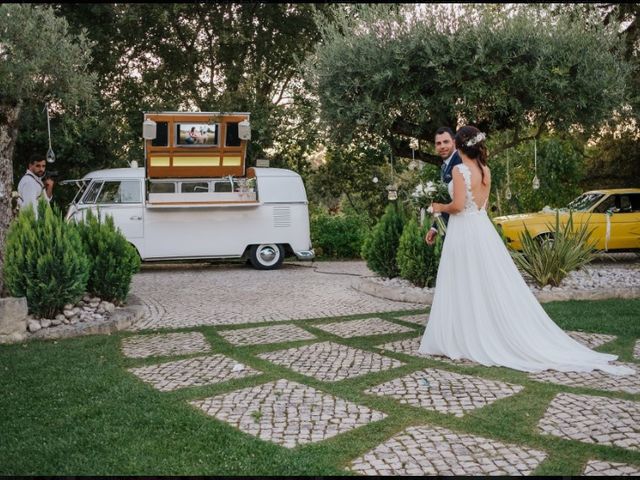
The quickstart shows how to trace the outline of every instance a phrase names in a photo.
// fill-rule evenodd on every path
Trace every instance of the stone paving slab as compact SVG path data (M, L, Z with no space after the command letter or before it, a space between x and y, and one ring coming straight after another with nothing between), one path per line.
M352 289L353 279L363 275L374 275L362 261L342 262L324 262L313 265L308 262L303 266L286 262L281 269L268 271L257 271L244 265L225 264L221 265L196 264L156 265L146 265L132 278L131 293L143 300L144 316L130 330L189 327L199 325L232 325L250 323L335 317L425 308L424 304L401 302L371 296ZM212 304L212 294L216 300Z
M415 331L411 328L404 326L378 318L371 318L355 320L344 321L313 325L313 327L344 338L349 338L361 336L379 335L395 333L405 333Z
M208 385L259 374L260 372L223 355L218 355L196 357L188 359L136 368L130 368L129 371L145 382L150 384L155 388L161 391L171 391L181 388L187 387Z
M593 349L610 342L616 339L618 337L611 335L592 333L588 333L576 331L567 331L566 333L571 337L589 348Z
M408 375L376 386L366 390L365 393L391 397L402 403L460 417L470 410L483 407L503 398L508 397L522 390L523 386L485 379L469 375L464 375L439 369L429 368Z
M617 391L635 394L640 393L640 365L627 362L622 362L614 361L612 365L623 365L631 368L635 370L635 374L625 375L615 375L598 370L590 372L561 372L553 370L548 370L528 375L530 379L538 381L557 384L574 387L583 387L609 391Z
M418 352L421 342L422 336L417 337L393 342L392 342L377 346L377 347L384 351L390 351L428 359L440 361L459 366L477 366L481 364L465 359L451 359L445 356L431 355L425 354Z
M396 319L417 324L419 325L426 326L427 322L428 322L429 316L428 314L416 314L418 315L400 316L400 315L393 317L396 318Z
M640 340L639 340L635 343L633 355L634 357L640 359Z
M610 445L633 450L640 450L640 432L637 427L640 423L640 402L585 395L578 395L566 393L560 393L555 396L538 425L540 432L545 435L551 435L593 444Z
M596 460L590 460L586 466L583 475L588 476L640 476L640 467L622 463L609 462Z
M317 338L315 335L295 325L276 325L264 327L248 328L237 330L218 331L218 333L229 342L237 346L278 343L300 340L308 340Z
M122 341L122 349L124 356L131 358L146 358L152 356L159 356L182 355L194 353L208 352L212 349L201 332L188 332L186 333L175 333L151 335L139 335L127 338Z
M324 381L337 381L366 374L403 366L405 363L371 352L328 341L289 349L259 354L259 358L272 362L308 376Z
M430 426L412 426L362 456L352 461L348 469L361 474L379 476L387 475L394 476L435 475L441 476L482 475L529 475L547 457L545 452L468 434L460 433L440 427Z
M386 417L386 414L331 395L305 385L284 379L253 387L243 389L189 403L201 409L207 414L232 425L247 433L266 441L270 441L288 448L307 443L321 441Z

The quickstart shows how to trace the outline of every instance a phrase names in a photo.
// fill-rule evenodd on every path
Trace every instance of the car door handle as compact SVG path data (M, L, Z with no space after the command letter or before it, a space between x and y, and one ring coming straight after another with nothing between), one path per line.
M140 216L131 216L130 219L133 220L142 220L142 217Z

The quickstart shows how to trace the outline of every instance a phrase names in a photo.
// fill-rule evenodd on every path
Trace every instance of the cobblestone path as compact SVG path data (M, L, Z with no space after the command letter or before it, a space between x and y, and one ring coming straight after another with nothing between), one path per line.
M452 371L481 367L473 362L419 354L417 350L429 313L405 314L401 311L422 309L420 305L395 302L368 296L349 288L353 277L371 275L361 262L330 262L310 267L291 264L276 272L259 272L239 266L199 266L147 269L135 277L133 292L144 301L146 316L136 330L214 325L216 346L209 343L214 337L198 331L171 333L137 332L121 340L122 355L130 359L129 373L161 392L241 381L248 385L208 397L192 397L185 402L215 420L225 422L252 436L288 448L324 441L387 419L391 412L365 405L362 397L356 402L322 390L333 382L357 382L361 375L384 375L386 379L361 388L361 394L445 417L463 419L488 406L506 404L529 388L523 385L484 378L482 373L466 374ZM425 422L405 428L344 463L344 469L360 475L531 475L553 452L529 445L519 445ZM640 452L640 401L612 397L640 394L640 364L631 364L637 374L618 378L601 372L579 373L544 372L523 376L521 380L553 384L562 389L587 388L607 393L608 397L567 392L556 393L534 425L537 435ZM632 476L640 474L640 465L606 461L596 456L583 459L582 475ZM580 332L568 332L572 337L593 349L615 340L615 336ZM264 366L253 368L231 358L229 348L261 349L251 355ZM262 379L265 361L297 376L295 381L288 378ZM410 357L440 361L442 367L407 369ZM346 317L356 314L370 315L360 319L347 318L323 321L323 317ZM636 359L640 353L640 341L633 346ZM254 324L275 321L280 323L260 326ZM305 384L307 377L315 386Z

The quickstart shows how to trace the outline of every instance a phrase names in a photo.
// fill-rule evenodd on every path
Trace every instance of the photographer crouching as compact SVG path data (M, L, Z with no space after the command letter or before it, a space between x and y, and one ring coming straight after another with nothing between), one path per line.
M18 185L18 205L19 209L25 208L29 205L33 205L34 210L37 212L37 203L41 197L45 198L48 202L52 201L54 182L51 175L46 175L46 158L42 155L34 154L29 157L26 173L21 179Z

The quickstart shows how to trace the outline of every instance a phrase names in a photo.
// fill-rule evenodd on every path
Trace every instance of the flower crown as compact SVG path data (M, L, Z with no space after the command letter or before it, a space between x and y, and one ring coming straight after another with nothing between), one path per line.
M485 140L486 136L484 132L479 132L472 138L468 140L465 144L467 147L473 146L482 141Z

